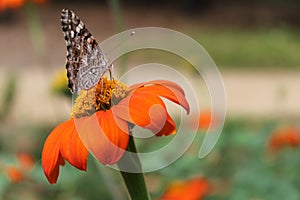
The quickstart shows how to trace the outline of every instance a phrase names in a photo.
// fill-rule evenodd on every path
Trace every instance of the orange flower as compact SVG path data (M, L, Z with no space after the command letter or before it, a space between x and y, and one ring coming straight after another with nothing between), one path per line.
M217 118L216 114L213 113L209 110L207 109L202 111L199 113L201 114L195 115L193 122L192 120L190 126L193 128L199 129L197 130L201 131L207 131L209 127L215 128L214 127L216 126L217 122Z
M0 0L0 11L2 11L8 9L17 9L21 7L25 4L25 0ZM47 2L49 0L28 0L34 3L41 4L43 4Z
M215 117L211 112L210 110L206 110L202 112L201 111L198 124L198 128L201 130L206 130L208 129L210 125L214 125L216 123L215 118Z
M97 160L104 164L114 164L118 162L124 153L128 145L129 137L129 128L135 125L151 130L157 136L174 134L176 131L176 125L168 113L165 105L161 98L162 97L180 105L189 113L189 105L180 86L169 81L162 80L146 82L134 85L128 88L127 86L114 80L108 80L104 76L99 84L87 91L83 90L80 91L72 109L71 119L64 122L57 126L50 134L46 140L42 154L42 164L46 177L51 184L56 183L59 172L59 166L64 164L66 160L75 167L81 170L86 170L86 164L88 152L93 153Z
M24 178L24 176L23 171L18 168L14 166L7 166L6 169L7 176L8 176L11 181L11 182L16 183L17 183L21 182Z
M35 162L31 155L28 154L23 152L21 152L17 154L17 158L21 167L25 170L31 170L34 165L34 161Z
M17 163L13 165L3 165L3 167L8 177L11 181L13 183L18 183L22 181L23 181L26 176L26 173L31 170L34 164L34 160L29 154L22 152L18 154L17 155Z
M290 146L291 147L295 147L299 146L300 142L300 133L298 129L294 127L283 127L278 129L273 132L269 139L269 147L272 151L276 151L284 147Z
M210 189L210 185L206 179L204 178L195 178L185 182L181 181L177 181L172 183L167 189L166 191L160 199L161 200L199 200L206 196L208 193Z
M4 10L8 8L15 9L20 8L25 2L25 0L0 0L0 11Z

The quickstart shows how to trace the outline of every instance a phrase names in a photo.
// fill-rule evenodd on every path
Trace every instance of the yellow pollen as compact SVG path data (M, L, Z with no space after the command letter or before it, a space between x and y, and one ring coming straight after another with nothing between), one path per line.
M102 77L98 84L88 90L80 90L72 108L71 117L81 118L80 117L92 115L95 112L101 110L107 110L112 106L116 104L122 99L126 97L127 85L123 83L119 82L115 80L108 80L107 77Z

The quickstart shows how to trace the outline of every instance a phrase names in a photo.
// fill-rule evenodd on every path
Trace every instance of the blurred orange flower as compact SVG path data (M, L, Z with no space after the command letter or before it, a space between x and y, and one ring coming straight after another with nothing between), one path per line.
M21 152L17 154L17 158L20 165L23 169L28 170L32 169L32 166L33 168L35 162L32 156L26 153L22 152Z
M198 128L202 130L207 130L212 122L213 123L214 123L214 119L212 118L213 116L210 110L206 110L202 112L201 113L199 117Z
M25 0L1 0L0 3L0 11L3 10L10 8L11 9L15 9L19 8L23 6L25 2Z
M23 6L24 5L26 0L0 0L0 11L2 11L8 9L17 9ZM28 0L26 1L31 1L31 2L39 4L43 4L47 2L49 0Z
M196 128L201 131L206 131L210 126L213 127L215 126L217 120L216 119L216 115L215 115L209 110L204 110L200 112L200 114L195 116L194 119L196 120L192 121L192 122L191 126Z
M17 167L13 166L7 166L6 169L7 176L8 176L12 183L17 183L21 182L24 178L24 175L22 170Z
M166 191L160 199L161 200L200 200L204 198L208 193L211 187L209 182L204 178L195 178L190 180L183 182L185 181L176 181L171 184L167 189Z
M277 129L273 132L269 138L268 147L269 145L270 150L275 151L276 151L284 147L295 147L299 146L300 142L300 131L296 127L288 126L286 127L282 127Z
M33 168L34 164L34 159L29 154L22 152L18 154L17 155L17 164L15 165L4 165L4 168L6 173L8 177L11 181L13 183L18 183L24 180L26 173L30 171Z
M45 142L42 154L42 164L46 177L51 184L56 183L59 173L59 166L65 164L65 160L78 169L82 170L86 170L87 155L89 150L101 163L111 165L118 162L124 153L128 145L130 126L136 125L150 130L157 136L175 134L176 130L176 125L168 113L165 105L161 98L163 97L182 106L189 113L189 105L180 86L172 82L161 80L146 82L134 85L128 88L125 84L103 77L99 84L87 91L83 90L80 91L72 109L72 118L58 125L50 134Z

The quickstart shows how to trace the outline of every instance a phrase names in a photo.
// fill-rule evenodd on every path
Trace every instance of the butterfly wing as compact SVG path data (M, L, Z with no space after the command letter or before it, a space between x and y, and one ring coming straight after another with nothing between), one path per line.
M84 24L74 12L68 9L63 9L61 15L61 20L62 28L65 38L67 49L67 61L66 65L68 81L68 86L72 93L77 93L83 89L87 90L97 84L105 72L109 70L111 65L109 65L107 60L94 37L93 37Z

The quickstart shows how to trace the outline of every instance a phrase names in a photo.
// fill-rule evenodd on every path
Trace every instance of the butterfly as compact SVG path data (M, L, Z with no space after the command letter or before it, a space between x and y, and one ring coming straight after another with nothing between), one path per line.
M94 86L100 81L102 77L108 70L110 73L113 66L108 60L102 51L97 42L85 25L73 11L69 9L63 9L61 13L61 25L64 35L67 48L67 59L66 66L68 81L68 86L72 93L75 94L82 90L88 90Z

